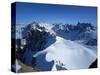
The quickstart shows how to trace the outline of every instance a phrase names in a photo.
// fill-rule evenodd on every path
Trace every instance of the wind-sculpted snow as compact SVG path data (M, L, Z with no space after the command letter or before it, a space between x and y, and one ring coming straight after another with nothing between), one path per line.
M39 52L38 53L34 55L36 57L44 53L46 53L46 57L44 59L48 62L55 61L53 68L51 65L53 71L56 66L55 63L56 65L58 61L59 62L58 65L64 64L62 65L65 65L61 67L65 67L67 69L84 69L89 67L92 62L94 62L97 56L96 55L96 50L94 50L94 51L88 48L84 47L84 46L72 41L68 40L66 40L58 36L56 38L56 42L49 47L43 51ZM41 61L40 63L42 63Z
M26 40L26 47L24 49L23 59L24 58L22 61L24 60L24 64L28 65L29 66L38 68L42 71L59 70L76 69L84 69L89 68L89 67L97 58L97 33L95 27L94 28L91 24L85 23L78 23L77 25L61 24L56 24L40 23L34 22L24 27L24 28L20 35L22 39ZM35 65L31 62L34 61ZM18 34L20 33L17 33L18 37L19 36ZM35 59L37 60L33 60L33 58Z

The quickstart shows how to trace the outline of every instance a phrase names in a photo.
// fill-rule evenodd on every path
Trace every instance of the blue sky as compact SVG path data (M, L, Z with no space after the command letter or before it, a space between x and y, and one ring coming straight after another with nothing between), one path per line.
M73 24L77 24L78 21L82 22L93 23L91 24L95 25L97 24L96 20L97 22L97 8L95 7L88 7L76 6L60 5L56 5L52 4L54 5L48 4L50 5L45 4L41 4L29 3L18 3L20 2L16 3L16 23L19 24L28 24L34 21L44 22L53 23L64 23Z

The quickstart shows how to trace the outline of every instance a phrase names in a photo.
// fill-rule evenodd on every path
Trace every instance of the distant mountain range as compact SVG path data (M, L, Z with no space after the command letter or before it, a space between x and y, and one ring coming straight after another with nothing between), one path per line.
M17 38L21 38L25 37L29 35L28 33L32 34L31 33L31 30L33 30L37 31L37 34L39 32L44 33L42 32L46 33L47 31L48 35L60 36L68 40L73 40L71 41L79 40L84 41L82 42L88 45L97 45L96 41L97 43L97 30L96 26L91 25L93 24L87 23L82 23L78 22L77 25L65 24L63 24L59 23L61 24L57 23L59 24L55 24L41 23L34 22L30 24L25 26L25 27L22 25L16 25L16 36Z
M22 25L16 25L16 39L24 39L24 41L20 41L23 48L24 52L22 53L23 59L20 60L24 62L23 63L29 66L34 67L34 66L42 70L57 70L59 67L60 71L62 69L74 69L89 68L90 65L95 61L97 57L96 58L97 36L97 27L92 25L93 24L87 23L81 23L79 22L75 25L58 23L53 24L43 23L34 22L24 26ZM74 64L73 58L77 60ZM33 61L36 62L36 65L35 65L32 63ZM47 68L43 66L43 64L48 66ZM80 60L84 62L76 62ZM66 58L69 56L70 56L70 59ZM70 61L70 66L68 66L68 65ZM70 54L72 55L68 55L67 52ZM33 60L33 59L37 59L38 60ZM24 45L23 43L25 43L25 47ZM19 52L17 51L19 54L20 52L19 50ZM77 54L75 57L75 53ZM74 51L74 52L72 51L73 49ZM20 56L20 54L17 55ZM20 59L20 57L17 58ZM63 64L62 66L60 65ZM78 65L79 63L79 67ZM67 50L69 51L66 51ZM67 53L64 53L65 52ZM79 55L81 56L78 56ZM61 58L62 57L64 58ZM45 59L46 58L48 59ZM77 59L78 58L80 59ZM84 60L81 60L82 59ZM60 63L57 63L58 62Z

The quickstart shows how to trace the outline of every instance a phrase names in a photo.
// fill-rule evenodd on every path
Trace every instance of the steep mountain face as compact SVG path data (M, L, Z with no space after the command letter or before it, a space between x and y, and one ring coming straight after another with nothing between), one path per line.
M21 35L22 39L20 40L24 40L23 39L25 40L20 44L24 45L23 43L25 42L26 43L24 47L22 51L24 50L24 53L20 54L22 53L17 51L18 55L17 53L17 56L24 55L20 57L23 57L22 61L25 62L23 63L29 66L34 66L33 62L34 64L36 60L34 59L37 59L33 57L33 54L37 53L38 51L42 51L43 50L55 42L56 41L55 37L56 39L56 35L54 31L53 32L49 26L48 28L49 24L46 24L34 22L30 24L23 28L23 31L21 33L22 37Z
M29 41L26 41L28 45L29 43L30 47L32 44L30 43L33 43L38 45L41 41L42 44L42 40L44 43L46 40L45 41L42 39L47 39L51 37L51 38L54 37L55 39L56 35L59 36L63 37L65 39L74 41L79 40L83 40L86 45L98 45L96 44L97 38L97 31L96 27L93 26L89 23L82 23L78 22L77 25L64 24L60 23L61 24L56 24L40 23L34 22L30 24L25 27L21 26L23 25L18 25L16 28L16 36L17 34L16 38L25 39ZM35 41L33 42L32 42L33 38ZM35 40L38 40L39 43L38 44L37 41ZM33 36L34 35L36 36ZM95 44L92 44L93 43Z
M44 71L48 70L55 70L70 69L74 69L89 68L89 65L94 62L97 57L96 54L96 48L95 48L97 45L97 31L96 27L95 27L88 23L79 23L76 25L62 24L54 24L42 23L34 22L24 27L20 26L17 27L18 31L16 34L16 37L19 37L15 40L19 40L20 44L17 44L22 47L18 47L17 54L16 54L18 58L19 59L25 64L29 66L34 67L34 66ZM44 63L46 66L48 67L44 67ZM79 62L77 61L82 60ZM22 30L19 30L20 29Z
M47 46L47 43L50 39L51 43L51 44L56 41L55 38L56 37L55 33L51 30L43 26L49 26L45 24L39 24L35 22L34 22L30 24L26 27L25 28L23 32L23 35L22 35L24 39L26 39L27 46L33 50L39 50L37 51L45 49L48 45L49 47L50 42ZM46 45L46 46L45 47L45 45Z

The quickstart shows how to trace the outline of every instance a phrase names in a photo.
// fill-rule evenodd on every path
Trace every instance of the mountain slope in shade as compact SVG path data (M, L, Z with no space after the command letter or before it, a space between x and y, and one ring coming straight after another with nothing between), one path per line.
M18 26L16 30L16 31L19 30L16 34L18 38L16 39L25 40L27 47L23 49L24 51L23 55L24 59L22 59L24 64L31 67L36 67L40 69L42 71L58 70L75 69L84 69L89 68L90 65L96 60L97 56L97 49L96 51L97 43L97 35L96 28L94 28L91 24L85 23L80 23L76 25L63 24L59 24L53 25L55 24L42 23L34 22L24 27ZM32 62L34 61L35 65ZM37 60L34 60L35 58Z
M41 55L46 53L45 58L44 58L46 62L49 62L54 61L54 64L51 66L49 67L53 67L50 69L54 70L58 70L57 65L63 67L61 68L72 69L83 69L90 68L88 67L92 64L91 63L95 61L97 56L96 55L96 50L94 50L87 48L84 46L73 41L67 40L58 36L56 38L56 42L44 50L39 52L32 57L37 57ZM40 61L40 63L38 62L38 64L43 63ZM40 60L36 60L38 61ZM40 68L42 68L41 66Z

